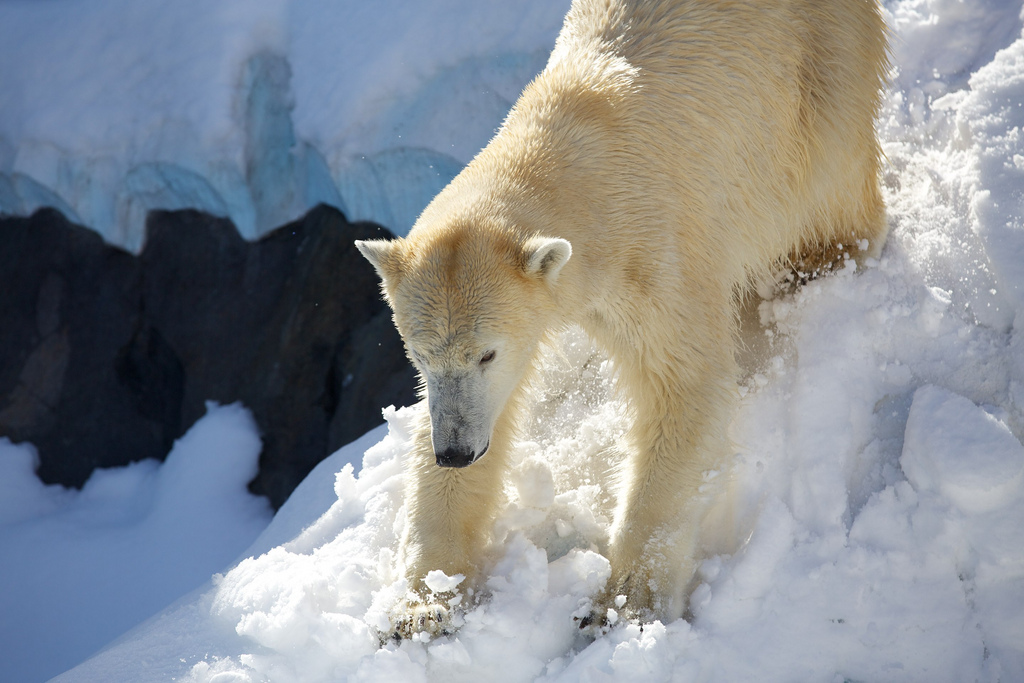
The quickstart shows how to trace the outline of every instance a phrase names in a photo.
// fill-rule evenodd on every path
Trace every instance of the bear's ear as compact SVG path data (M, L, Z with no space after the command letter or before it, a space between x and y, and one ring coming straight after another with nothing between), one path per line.
M397 240L356 240L355 245L360 252L374 267L382 281L393 280L399 271L399 263L398 252L399 244Z
M552 285L555 281L557 276L572 254L571 244L566 240L558 238L550 238L537 237L529 239L524 246L524 252L526 260L526 274L540 277Z

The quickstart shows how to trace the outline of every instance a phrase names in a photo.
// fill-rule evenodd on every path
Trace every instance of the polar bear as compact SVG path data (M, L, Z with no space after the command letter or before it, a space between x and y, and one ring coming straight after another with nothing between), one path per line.
M876 0L660 0L574 0L545 69L527 86L493 140L425 209L406 239L356 243L382 279L382 290L424 386L426 408L407 467L407 520L399 554L411 585L424 602L410 605L397 625L399 632L441 630L449 618L444 599L429 595L423 579L432 570L478 577L539 343L570 325L580 325L610 356L634 419L624 445L628 452L607 553L613 571L605 595L597 597L593 620L616 599L630 617L672 619L682 615L698 555L697 528L707 500L708 471L720 469L729 451L726 434L736 396L737 301L750 287L790 263L827 261L847 247L859 261L878 254L888 231L879 187L880 151L874 129L887 67L887 31Z

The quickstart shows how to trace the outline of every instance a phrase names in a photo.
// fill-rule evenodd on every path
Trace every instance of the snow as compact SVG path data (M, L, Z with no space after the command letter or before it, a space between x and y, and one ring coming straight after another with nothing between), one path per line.
M516 450L483 591L471 596L456 576L432 575L433 590L459 593L463 609L455 635L380 645L378 635L407 586L393 564L403 522L402 468L415 408L385 409L386 425L339 451L314 470L273 518L243 490L259 446L239 407L216 408L182 440L165 465L145 463L96 475L81 493L43 486L33 478L30 446L0 445L0 679L32 681L62 671L115 637L106 648L58 677L58 681L528 681L729 680L1024 681L1024 294L1024 43L1021 0L887 0L886 9L894 34L893 80L878 127L888 161L883 184L893 233L880 258L858 273L852 266L750 310L740 409L731 426L735 452L721 476L728 494L706 524L705 549L688 620L640 625L618 617L608 633L591 641L574 624L610 573L602 554L613 507L615 448L629 413L612 392L614 369L573 329L546 353L532 418ZM0 55L24 68L0 71L0 92L18 95L0 110L0 204L28 207L54 194L110 240L137 248L143 211L163 203L191 202L234 217L248 236L318 200L342 205L355 218L378 217L401 233L425 202L485 143L522 86L544 63L567 3L382 2L369 4L311 1L154 5L111 0L0 3ZM221 431L222 467L184 457ZM194 587L174 604L124 634L126 629ZM218 542L185 539L198 533L220 534Z
M256 473L260 442L254 421L244 407L208 405L208 413L176 443L162 465L149 459L123 468L96 470L80 492L43 484L35 477L36 455L31 445L15 445L0 437L0 574L0 650L0 679L7 681L42 680L73 665L155 612L207 581L212 573L235 559L267 525L271 512L265 500L249 494L245 486Z
M964 398L931 385L922 387L915 392L907 422L903 453L899 464L916 491L940 494L966 513L985 513L1005 506L1018 496L1024 474L1024 449L1004 423Z

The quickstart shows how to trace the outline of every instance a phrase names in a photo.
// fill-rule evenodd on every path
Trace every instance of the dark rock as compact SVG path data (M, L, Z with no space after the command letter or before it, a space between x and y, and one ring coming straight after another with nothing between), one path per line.
M393 354L396 332L376 326L372 335L360 330L385 310L373 270L354 247L353 240L391 236L374 223L347 223L338 211L321 205L301 220L278 229L251 244L240 239L230 222L194 212L152 212L147 223L146 246L142 253L146 318L164 334L187 368L182 414L187 425L205 413L205 400L224 402L240 400L251 409L264 434L259 475L250 486L278 506L317 462L345 442L329 439L329 426L342 399L367 406L359 422L345 420L344 436L357 436L380 422L380 405L412 401L411 381L404 391L373 374L374 364L358 369L362 388L375 389L368 395L352 397L347 389L334 387L337 372L332 370L339 349L351 346L353 337L375 344L381 335Z
M45 481L81 486L95 467L111 467L146 458L164 457L181 424L168 425L139 413L134 392L124 384L115 369L122 350L131 345L140 311L139 265L133 255L104 243L97 233L66 221L60 213L46 208L29 217L0 220L0 371L0 435L35 444L40 454L39 476Z
M205 401L241 402L253 411L264 441L259 474L249 487L279 507L302 478L326 455L381 422L380 406L414 402L414 376L380 295L375 273L353 246L353 240L391 236L384 228L370 223L348 223L339 211L323 206L250 244L241 238L231 222L194 211L154 212L148 217L145 248L139 258L106 244L91 230L70 224L56 211L42 211L28 219L0 219L0 391L0 435L35 444L40 453L40 475L45 481L80 486L94 468L116 466L144 458L163 458L174 441L205 413Z
M169 452L174 440L182 431L182 403L185 375L185 369L178 355L157 329L140 318L130 342L119 351L115 363L114 370L121 386L131 393L134 404L140 416L160 428L152 436L160 440L163 452Z
M327 394L336 405L328 432L329 450L333 450L361 436L364 432L357 425L380 423L380 407L393 404L398 406L410 405L416 400L411 391L417 384L416 372L405 356L404 345L394 326L389 309L379 311L367 324L356 329L348 340L338 348L332 363ZM380 397L379 406L365 400L367 396Z

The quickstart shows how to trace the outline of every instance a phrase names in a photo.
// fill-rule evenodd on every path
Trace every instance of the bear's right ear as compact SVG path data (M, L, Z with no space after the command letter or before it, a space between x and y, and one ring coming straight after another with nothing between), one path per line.
M550 284L554 284L560 271L572 255L572 245L566 240L558 238L550 238L534 237L526 242L524 246L524 255L526 259L525 269L527 274L541 278Z
M355 245L360 252L374 267L383 282L395 279L399 271L398 254L399 244L397 240L356 240Z

